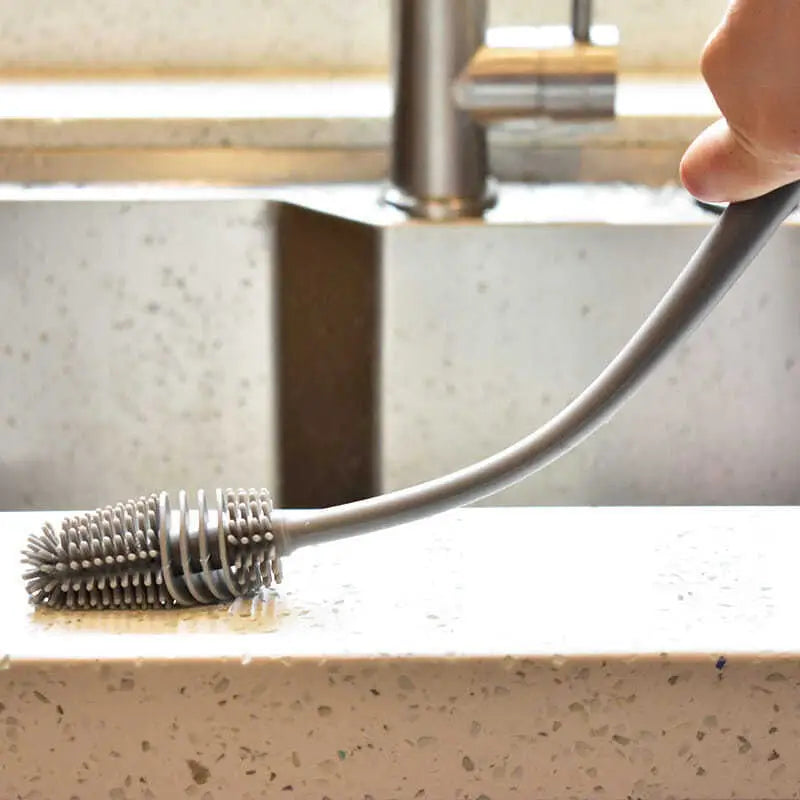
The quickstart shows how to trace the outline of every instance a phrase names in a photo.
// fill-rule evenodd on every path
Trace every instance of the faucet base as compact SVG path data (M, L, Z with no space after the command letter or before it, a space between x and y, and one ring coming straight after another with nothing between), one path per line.
M486 188L482 196L476 197L450 197L422 198L414 196L393 184L389 185L382 194L382 202L403 211L413 218L437 222L442 222L470 218L479 218L488 210L495 206L497 199L497 182L491 178L486 181Z

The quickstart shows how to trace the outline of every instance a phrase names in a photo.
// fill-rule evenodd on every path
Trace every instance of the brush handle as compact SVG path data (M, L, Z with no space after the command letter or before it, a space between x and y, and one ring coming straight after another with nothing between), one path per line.
M338 539L412 521L472 503L507 488L558 459L606 423L680 341L690 333L718 303L800 201L800 182L791 184L756 199L729 205L682 272L637 332L599 376L578 397L538 430L502 451L471 466L417 486L356 502L312 512L273 512L273 522L288 551L302 545Z

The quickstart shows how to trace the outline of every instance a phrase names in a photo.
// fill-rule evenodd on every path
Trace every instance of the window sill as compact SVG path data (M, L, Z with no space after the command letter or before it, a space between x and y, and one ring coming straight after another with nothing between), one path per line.
M335 80L329 81L250 81L8 82L0 85L0 181L197 180L221 183L273 183L376 180L387 173L392 91L384 80ZM717 116L713 101L702 83L690 78L627 76L620 80L617 119L605 126L566 134L563 129L492 130L490 137L494 170L502 180L535 179L628 180L642 175L642 182L658 184L674 178L676 160L689 141ZM576 165L564 163L564 153L582 153L581 175L567 175Z

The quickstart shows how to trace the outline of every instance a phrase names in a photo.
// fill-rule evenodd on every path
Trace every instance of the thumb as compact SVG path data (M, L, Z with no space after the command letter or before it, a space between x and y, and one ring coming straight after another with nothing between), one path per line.
M758 158L745 147L723 119L710 126L691 144L684 155L680 165L680 177L685 188L697 199L712 202L735 202L759 196L789 182L796 177L786 166L773 161Z

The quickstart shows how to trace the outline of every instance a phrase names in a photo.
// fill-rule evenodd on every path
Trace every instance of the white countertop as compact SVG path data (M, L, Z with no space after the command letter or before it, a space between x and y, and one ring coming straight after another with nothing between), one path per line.
M6 666L19 660L232 658L247 661L253 658L383 656L439 657L452 656L673 656L705 658L800 654L800 631L795 623L800 594L797 566L800 554L800 508L666 508L610 509L575 508L571 509L469 509L382 533L299 551L285 561L285 584L261 598L228 606L159 612L55 612L30 608L25 595L18 556L27 534L45 519L58 520L63 514L9 513L0 515L0 602L5 610L0 660Z
M27 532L43 514L0 515L0 599L6 612L0 648L0 797L59 798L273 797L480 798L640 798L644 800L785 800L796 795L800 774L800 731L797 720L800 637L796 620L800 589L796 574L800 508L602 509L469 509L394 531L298 553L286 561L286 585L257 603L175 612L37 613L27 606L16 557Z

